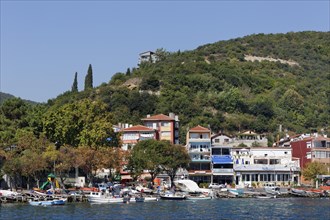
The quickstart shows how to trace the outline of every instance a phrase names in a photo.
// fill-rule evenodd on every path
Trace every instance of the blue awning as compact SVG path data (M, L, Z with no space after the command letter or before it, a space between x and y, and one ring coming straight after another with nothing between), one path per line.
M215 164L232 164L233 162L231 156L227 155L225 156L212 156L212 163Z

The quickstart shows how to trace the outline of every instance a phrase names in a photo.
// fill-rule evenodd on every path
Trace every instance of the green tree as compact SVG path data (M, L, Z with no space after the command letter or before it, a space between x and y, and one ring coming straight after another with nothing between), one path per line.
M78 92L78 85L77 76L77 72L75 72L74 82L73 83L71 91L74 92Z
M302 174L305 180L312 180L313 182L317 179L317 175L327 174L327 166L324 164L317 162L312 162L308 163L304 169L303 168Z
M43 120L44 122L44 130L46 135L53 143L58 142L76 147L81 145L82 146L98 147L103 146L113 146L118 143L117 136L113 134L112 123L113 119L111 114L107 111L107 105L99 101L94 101L87 99L85 99L77 102L64 105L58 109L54 109L47 112ZM107 139L111 136L111 140Z
M174 185L174 179L176 174L179 169L184 169L188 167L190 161L190 157L185 147L184 147L180 145L173 145L169 144L171 145L165 145L165 148L163 149L162 160L162 166L165 172L169 175L171 180L172 186Z
M92 89L93 87L93 75L92 66L90 63L89 65L86 77L85 78L85 85L84 89L85 91L89 89Z
M143 170L148 170L151 176L151 180L153 181L154 179L158 174L162 172L161 164L162 158L162 153L164 148L168 145L170 145L170 143L166 141L146 140L145 141L141 141L136 144L133 149L130 156L128 164L128 168L133 174L135 178L141 174L142 174Z
M131 75L131 71L129 67L128 69L127 67L126 76L130 76Z

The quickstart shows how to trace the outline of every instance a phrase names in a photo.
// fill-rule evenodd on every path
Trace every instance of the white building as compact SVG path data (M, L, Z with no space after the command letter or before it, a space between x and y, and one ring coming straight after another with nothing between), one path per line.
M236 185L244 186L251 185L258 182L262 184L266 182L274 182L278 185L282 185L287 186L293 183L299 184L299 173L300 169L299 164L299 160L292 160L292 152L291 148L271 148L268 147L264 148L232 148L232 156L234 160L235 181Z
M140 64L144 62L148 62L155 63L157 61L157 57L155 53L151 51L147 51L139 54L139 59L138 64Z

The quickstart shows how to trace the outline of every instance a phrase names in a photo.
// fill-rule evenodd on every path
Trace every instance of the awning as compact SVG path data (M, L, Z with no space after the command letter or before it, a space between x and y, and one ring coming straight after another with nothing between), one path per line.
M233 164L233 162L230 155L226 155L224 156L212 156L212 163L215 164Z

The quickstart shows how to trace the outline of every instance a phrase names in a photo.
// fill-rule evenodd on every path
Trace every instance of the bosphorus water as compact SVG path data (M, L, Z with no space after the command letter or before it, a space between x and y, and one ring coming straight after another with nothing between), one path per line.
M195 201L191 200L183 201L165 201L124 204L100 204L78 203L73 203L62 206L38 207L25 204L1 204L0 209L0 219L87 219L121 219L141 220L146 219L150 220L173 219L232 219L236 220L247 219L284 219L288 220L293 219L315 219L326 220L330 219L330 198L289 198L267 199L245 199L223 199L203 200Z

